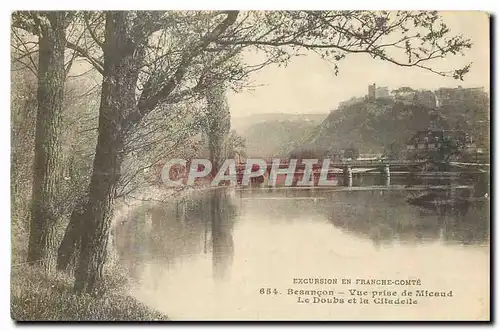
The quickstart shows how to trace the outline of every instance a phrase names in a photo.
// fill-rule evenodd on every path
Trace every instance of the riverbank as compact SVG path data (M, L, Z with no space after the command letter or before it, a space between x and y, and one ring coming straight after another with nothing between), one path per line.
M31 266L18 266L11 269L11 318L18 322L29 321L160 321L168 319L166 315L148 307L129 295L120 286L123 280L117 275L107 275L105 285L107 289L104 296L97 298L87 295L77 295L72 292L73 280L71 276L61 273L57 273L49 275L39 268Z
M37 266L30 266L24 262L27 251L27 242L28 234L13 217L12 265L11 270L11 318L16 321L159 321L168 320L166 315L148 307L129 294L130 280L125 270L119 270L120 266L113 261L112 246L105 267L106 272L104 277L105 295L99 298L92 297L88 295L77 295L73 293L74 277L60 272L49 274ZM148 196L132 199L126 203L117 203L114 221L129 212L131 208L149 201L154 203L159 199L169 200L184 193L174 190L155 190L151 189ZM56 230L56 236L60 241L67 223L61 223Z

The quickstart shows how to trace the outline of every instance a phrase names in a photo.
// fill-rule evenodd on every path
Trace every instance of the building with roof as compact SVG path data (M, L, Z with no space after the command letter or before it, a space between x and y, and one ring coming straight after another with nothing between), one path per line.
M459 130L449 130L432 129L418 131L408 140L406 149L408 158L427 158L442 152L450 152L444 149L456 149L458 151L465 153L474 153L476 150L476 146L473 138L463 131Z

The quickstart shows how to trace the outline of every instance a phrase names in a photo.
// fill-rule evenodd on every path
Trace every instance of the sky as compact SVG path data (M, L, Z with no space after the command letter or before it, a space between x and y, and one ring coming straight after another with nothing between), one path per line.
M406 68L382 61L372 59L364 54L351 54L339 63L339 74L335 76L332 64L322 59L314 53L292 59L287 67L269 66L251 75L252 83L260 87L238 93L230 92L228 98L232 117L244 117L252 114L275 113L326 113L336 108L339 102L355 97L366 95L369 84L376 83L377 86L387 86L392 89L402 86L409 86L415 88L436 89L442 87L476 87L483 86L489 92L489 35L488 16L481 12L455 12L441 12L443 19L453 34L460 34L472 39L473 47L463 56L458 56L441 60L434 67L439 68L461 68L468 63L472 62L471 70L462 81L439 76L419 68ZM249 54L247 60L252 62L252 56L259 56Z

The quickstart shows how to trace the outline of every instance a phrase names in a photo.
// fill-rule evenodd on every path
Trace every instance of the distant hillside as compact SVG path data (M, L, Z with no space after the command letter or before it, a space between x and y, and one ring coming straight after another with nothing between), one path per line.
M246 141L246 152L248 156L257 157L284 156L297 145L300 145L308 137L313 133L322 122L326 118L327 114L297 114L271 113L269 114L258 114L245 117L232 119L232 129L236 130Z
M365 100L355 104L340 108L330 113L323 123L321 123L313 134L305 138L305 143L318 149L334 150L352 147L358 148L363 153L370 153L399 152L405 148L406 143L415 131L428 129L431 122L437 123L441 129L460 129L472 135L478 144L485 146L489 144L489 98L487 93L477 93L465 100L456 100L452 106L444 106L437 109L431 109L421 105L413 104L405 104L389 99L384 99L373 101Z
M327 117L328 113L314 114L298 114L276 113L267 113L263 114L256 114L240 117L231 116L231 128L241 134L245 132L249 128L254 125L266 122L281 121L293 121L310 122L316 125L318 125Z

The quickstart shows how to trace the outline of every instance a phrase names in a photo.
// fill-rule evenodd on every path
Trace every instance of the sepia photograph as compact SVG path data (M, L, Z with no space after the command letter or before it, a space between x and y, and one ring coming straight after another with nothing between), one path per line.
M20 10L10 12L10 317L15 322L62 321L345 321L467 321L486 322L491 320L491 195L490 144L491 132L490 47L491 14L483 11L333 10L193 10L34 11Z

